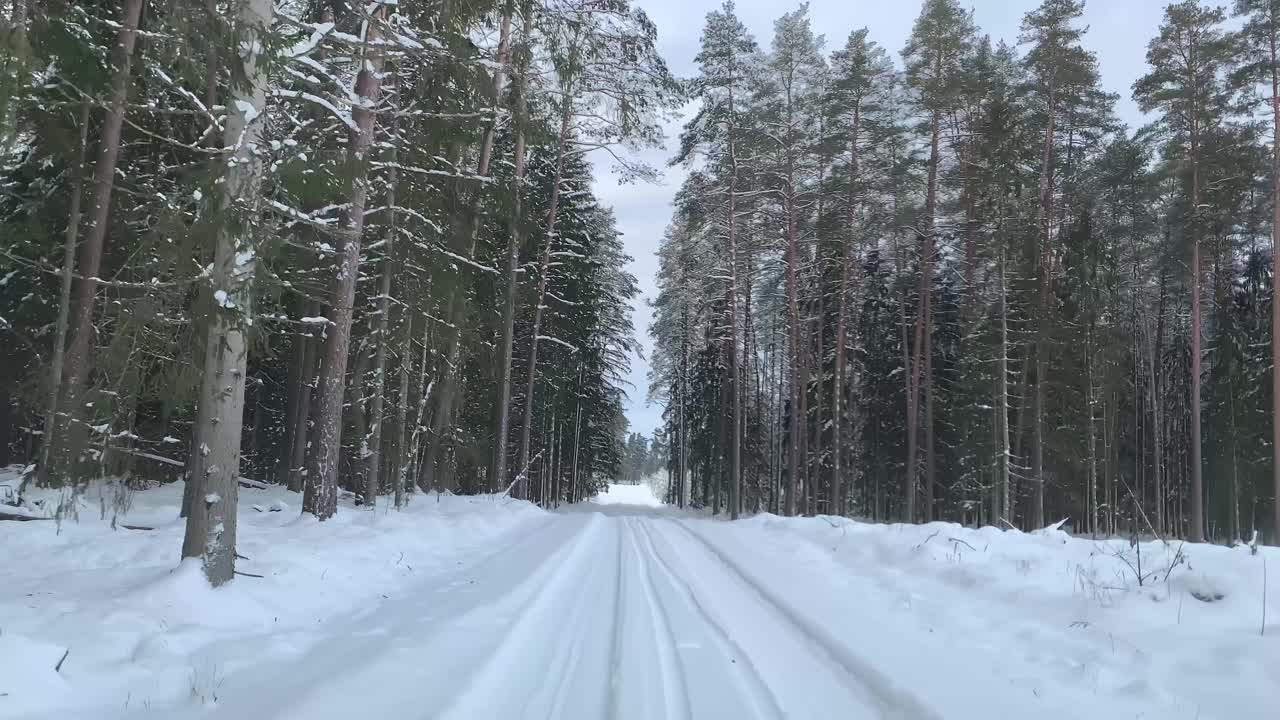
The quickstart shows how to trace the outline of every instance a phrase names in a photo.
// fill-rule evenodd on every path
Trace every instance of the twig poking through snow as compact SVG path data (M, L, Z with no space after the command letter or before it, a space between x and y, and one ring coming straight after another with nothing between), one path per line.
M69 655L69 648L67 648L62 656L58 662L55 666L55 672L59 672L65 661Z

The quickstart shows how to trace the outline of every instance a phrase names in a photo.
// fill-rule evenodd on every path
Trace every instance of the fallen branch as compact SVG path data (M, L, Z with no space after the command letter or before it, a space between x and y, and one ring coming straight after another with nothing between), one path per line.
M264 575L244 572L237 570L233 571L235 575L247 576L257 578L264 578Z
M972 550L976 552L976 548L975 548L967 542L963 540L958 538L953 537L948 539L954 543L959 543L963 544L968 547Z
M69 655L69 648L67 648L61 658L55 666L55 672L59 672L65 661Z
M156 529L153 527L137 525L123 525L122 523L121 527L128 530L145 531L152 531Z

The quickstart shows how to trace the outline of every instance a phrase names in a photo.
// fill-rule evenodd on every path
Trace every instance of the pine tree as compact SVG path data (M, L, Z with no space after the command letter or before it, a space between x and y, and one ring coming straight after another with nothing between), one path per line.
M1134 94L1144 111L1159 109L1164 112L1164 124L1171 133L1187 166L1187 206L1183 229L1191 250L1190 304L1191 308L1190 346L1191 359L1190 380L1191 391L1190 426L1191 504L1188 537L1194 541L1205 539L1205 528L1201 422L1202 346L1202 248L1205 220L1202 209L1203 191L1204 136L1223 120L1230 98L1225 75L1233 50L1231 40L1221 26L1225 18L1221 9L1205 7L1195 0L1185 0L1167 7L1158 36L1148 45L1147 60L1152 70L1134 84Z
M918 437L923 424L926 465L924 518L933 519L935 484L933 358L933 296L937 243L939 176L941 171L943 118L959 104L959 94L963 84L963 59L971 52L975 33L971 13L963 10L955 0L926 0L902 55L906 66L906 84L913 92L917 108L926 117L929 152L925 208L915 227L920 240L919 262L921 268L915 324L909 367L906 373L907 389L907 456L905 486L904 521L914 521L918 483Z

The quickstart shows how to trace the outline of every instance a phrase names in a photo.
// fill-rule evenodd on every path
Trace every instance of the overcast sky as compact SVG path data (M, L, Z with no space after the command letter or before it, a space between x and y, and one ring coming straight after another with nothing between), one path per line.
M614 208L628 254L635 258L629 269L637 278L643 295L635 302L634 322L647 359L633 358L627 412L632 430L649 434L661 423L661 408L647 405L650 310L647 303L655 294L657 262L654 254L672 213L671 201L684 176L680 168L668 169L661 185L619 185L609 172L607 159L598 158L596 195ZM1129 94L1133 82L1145 72L1145 50L1161 19L1166 0L1088 0L1084 21L1090 29L1084 44L1098 55L1104 88L1120 95L1117 114L1133 127L1142 119ZM922 4L917 0L810 0L810 17L815 33L825 35L825 51L842 46L850 31L866 26L872 39L887 49L896 60ZM694 59L707 12L719 7L722 0L634 0L657 23L660 50L674 73L684 78L695 74ZM978 28L996 41L1003 39L1015 44L1022 15L1039 4L1039 0L962 0L962 4L974 9ZM799 4L773 0L737 0L737 13L763 49L771 43L773 21L781 14L795 9ZM671 127L666 150L642 154L642 158L662 169L674 148L679 126Z

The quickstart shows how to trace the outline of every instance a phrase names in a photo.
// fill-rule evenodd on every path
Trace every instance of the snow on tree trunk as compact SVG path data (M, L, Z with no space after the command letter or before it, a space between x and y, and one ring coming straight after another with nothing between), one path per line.
M266 99L267 69L260 63L264 37L273 16L273 0L251 0L242 4L239 21L246 34L242 39L240 50L247 87L234 89L225 122L224 144L229 154L214 222L220 223L210 281L212 288L196 433L201 445L193 449L194 461L188 482L197 485L197 503L188 514L182 557L200 557L206 577L215 586L233 579L235 559L237 499L248 348L246 334L253 321L252 294L257 257L255 230L250 224L257 198L261 169L257 154L261 140Z
M354 88L355 103L352 112L355 127L350 133L348 149L348 167L351 174L348 202L342 213L338 233L338 265L328 312L324 353L316 411L316 442L312 445L302 509L321 520L331 518L337 510L337 478L339 470L342 435L342 419L345 378L351 334L353 308L360 264L361 244L368 190L368 154L373 142L382 75L383 57L374 47L381 39L380 26L386 15L386 5L378 4L371 17L364 20L360 64Z

